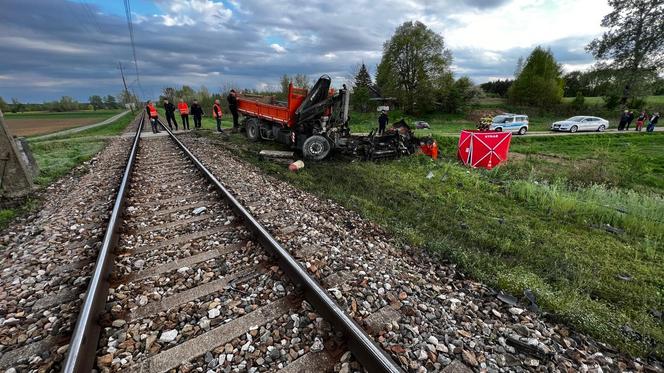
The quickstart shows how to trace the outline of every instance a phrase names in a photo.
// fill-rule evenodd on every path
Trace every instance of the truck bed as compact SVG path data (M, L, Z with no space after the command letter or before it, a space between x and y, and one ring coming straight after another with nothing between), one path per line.
M242 95L238 96L238 111L246 116L252 117L290 127L294 125L295 120L294 116L295 112L307 95L307 90L293 87L291 83L289 86L288 100L286 106L276 102L273 97L266 96L262 97L258 96Z

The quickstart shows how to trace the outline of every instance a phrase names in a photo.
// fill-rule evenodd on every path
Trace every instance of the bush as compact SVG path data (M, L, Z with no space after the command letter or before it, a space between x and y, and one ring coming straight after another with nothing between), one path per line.
M620 102L620 96L611 95L610 96L606 96L603 98L605 103L605 107L610 110L614 110L615 109L619 106Z
M585 98L581 92L579 92L581 91L577 92L574 100L572 101L571 106L576 109L579 110L583 109L585 106Z

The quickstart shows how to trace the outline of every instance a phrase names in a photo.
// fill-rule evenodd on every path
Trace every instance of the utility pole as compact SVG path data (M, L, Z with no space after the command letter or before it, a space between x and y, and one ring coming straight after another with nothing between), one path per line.
M133 96L130 96L127 86L124 74L123 68L121 62L118 62L119 68L120 69L124 87L125 95L125 96L128 100ZM133 115L134 113L134 103L130 102L130 106L132 113Z

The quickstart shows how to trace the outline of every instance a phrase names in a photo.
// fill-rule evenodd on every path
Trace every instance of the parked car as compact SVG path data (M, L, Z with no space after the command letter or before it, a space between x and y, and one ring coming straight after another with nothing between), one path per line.
M489 129L494 131L503 132L501 131L516 133L520 135L524 135L528 130L528 115L508 114L502 114L493 118L492 124L490 125Z
M575 116L565 120L554 122L551 126L551 131L568 131L572 133L579 131L597 131L601 132L605 130L609 127L609 122L606 120L598 117L590 116Z

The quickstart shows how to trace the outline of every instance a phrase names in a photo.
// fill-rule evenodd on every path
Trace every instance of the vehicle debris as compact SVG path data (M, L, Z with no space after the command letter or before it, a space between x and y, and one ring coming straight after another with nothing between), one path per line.
M296 172L303 168L304 168L304 162L300 160L299 160L290 164L289 167L288 167L291 172Z
M294 87L291 82L288 89L287 103L279 102L270 97L251 95L238 95L238 111L244 115L243 125L247 138L251 141L267 140L279 142L301 152L304 159L318 161L325 159L334 151L366 160L375 160L399 157L414 154L420 144L409 125L403 119L395 123L383 134L379 134L374 130L367 136L351 136L349 111L350 93L345 86L337 91L331 87L331 77L323 74L310 90ZM432 147L434 143L437 155L437 146L434 139L426 140L427 146Z

